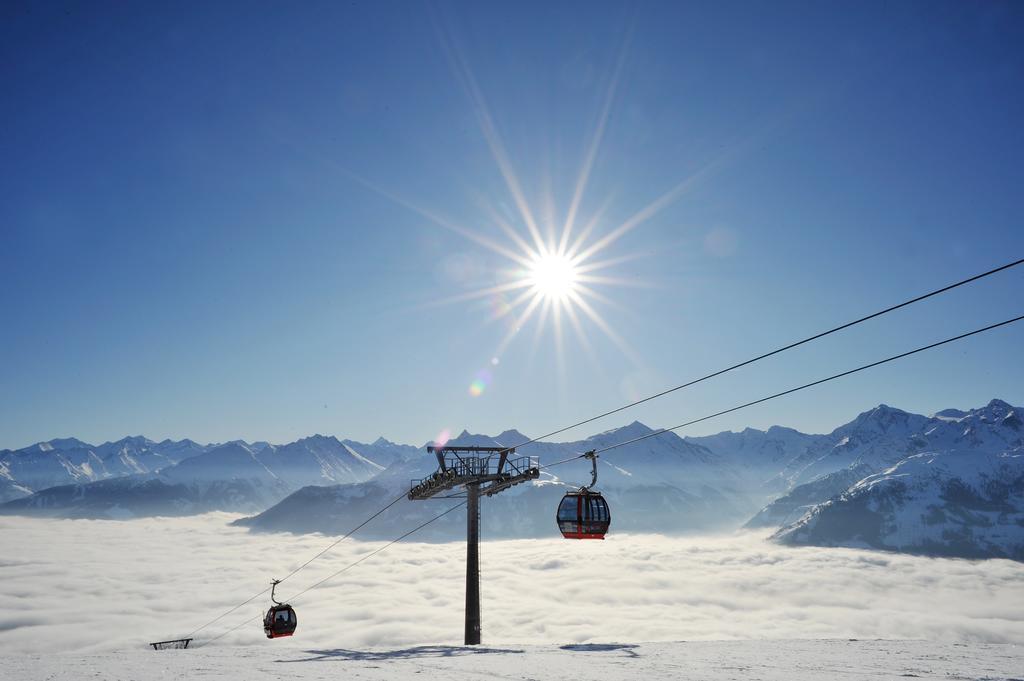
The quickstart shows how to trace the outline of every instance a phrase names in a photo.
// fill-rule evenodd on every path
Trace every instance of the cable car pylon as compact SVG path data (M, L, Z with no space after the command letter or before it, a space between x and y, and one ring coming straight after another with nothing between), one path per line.
M428 446L428 451L437 457L438 470L429 477L413 481L408 496L411 501L426 500L441 495L451 498L446 493L459 488L464 489L467 502L467 554L466 577L465 645L476 645L481 643L479 550L480 496L491 496L519 484L539 477L538 460L534 457L509 458L515 451L514 447L443 446Z

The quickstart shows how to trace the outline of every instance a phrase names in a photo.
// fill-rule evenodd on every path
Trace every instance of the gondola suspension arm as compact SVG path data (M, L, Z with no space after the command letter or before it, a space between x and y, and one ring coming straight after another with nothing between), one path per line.
M272 581L272 586L271 593L270 597L273 603L278 606L283 605L282 603L276 600L275 595L276 586L282 581L274 578Z
M592 480L591 485L583 487L583 490L588 490L596 486L597 476L597 468L596 463L597 455L595 450L590 450L582 455L582 458L589 459L592 464Z

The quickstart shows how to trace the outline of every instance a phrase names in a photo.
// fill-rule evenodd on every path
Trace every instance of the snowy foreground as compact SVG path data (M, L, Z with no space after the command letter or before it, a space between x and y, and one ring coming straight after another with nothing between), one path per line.
M1024 648L1007 644L946 644L918 641L766 640L758 641L711 641L628 644L575 644L559 646L482 646L477 648L425 646L396 649L355 650L340 648L314 649L282 649L273 645L169 651L126 650L100 654L65 654L0 657L5 679L76 680L91 678L140 681L207 678L253 681L268 679L511 679L532 680L577 679L625 680L688 679L707 681L730 679L795 681L893 679L897 678L995 680L1020 679L1024 673Z

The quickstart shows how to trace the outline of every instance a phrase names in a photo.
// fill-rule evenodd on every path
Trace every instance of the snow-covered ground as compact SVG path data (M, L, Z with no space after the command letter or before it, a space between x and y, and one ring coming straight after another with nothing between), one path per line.
M201 674L243 679L335 677L386 678L443 668L447 677L576 678L636 678L642 674L679 678L874 678L892 678L904 674L981 678L1024 678L1024 575L1020 563L925 558L847 549L789 548L765 543L762 535L676 538L612 534L604 543L551 540L485 541L482 547L484 649L474 652L461 649L464 577L464 544L399 543L296 600L300 626L294 638L271 642L264 639L256 618L268 602L264 596L195 634L197 650L153 652L146 642L183 636L290 571L333 540L322 536L256 535L226 525L235 515L212 514L193 518L106 521L0 518L0 667L4 678L192 678ZM278 588L285 599L383 544L347 540ZM241 622L241 629L211 640Z
M595 679L603 681L672 680L714 681L731 679L787 681L884 680L903 678L1008 681L1022 677L1024 654L1020 646L1004 644L945 644L923 641L761 640L757 641L719 641L583 644L556 646L506 645L473 648L438 646L368 649L328 648L278 649L272 645L155 652L134 650L97 654L62 654L10 657L0 656L0 668L8 679L46 679L50 681L79 681L83 679L129 679L133 681L210 678L242 681L336 679L392 680L401 679L509 679L537 681Z

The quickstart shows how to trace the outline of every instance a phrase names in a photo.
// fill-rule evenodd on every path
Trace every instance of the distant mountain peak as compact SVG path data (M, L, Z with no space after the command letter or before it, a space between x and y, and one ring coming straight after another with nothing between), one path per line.
M36 443L33 447L36 447L42 451L51 451L55 450L60 451L71 449L84 448L89 448L93 446L74 437L67 438L56 438L43 442Z
M252 451L248 443L241 440L234 440L215 447L208 453L220 453L243 450L245 452L251 455Z
M986 409L990 410L996 413L1013 411L1014 407L1001 399L995 398L990 401L986 406Z
M895 424L904 423L915 416L905 411L885 404L881 404L870 410L859 414L854 421L840 428L848 430L852 426L854 430L865 429L884 432Z
M137 435L133 436L126 436L116 441L105 443L109 446L111 445L117 447L146 447L157 444L155 441L149 439L142 435Z
M499 442L504 446L515 446L532 439L515 429L510 429L501 433L495 437L495 440Z
M632 438L644 436L654 432L654 429L634 419L633 422L625 426L608 430L601 433L595 437L610 435L614 435L626 438Z
M315 434L296 441L298 443L325 443L341 445L340 441L333 435L329 436L320 434Z

